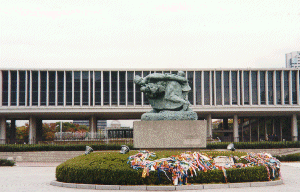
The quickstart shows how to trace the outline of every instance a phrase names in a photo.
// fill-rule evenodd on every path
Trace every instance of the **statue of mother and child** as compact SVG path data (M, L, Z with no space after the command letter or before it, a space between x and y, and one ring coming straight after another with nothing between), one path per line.
M145 94L149 101L149 102L153 109L149 112L143 114L141 118L143 120L198 120L198 115L189 108L190 104L187 97L188 93L191 89L183 71L178 71L178 74L163 73L165 74L157 73L150 74L143 78L137 75L134 80L135 83L140 86L140 90Z

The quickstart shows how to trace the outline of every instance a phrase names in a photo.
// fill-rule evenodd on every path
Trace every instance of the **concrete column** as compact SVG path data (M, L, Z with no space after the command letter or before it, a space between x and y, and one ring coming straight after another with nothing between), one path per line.
M236 115L234 115L233 122L233 127L234 133L233 131L234 142L239 142L239 138L238 127L238 116Z
M6 126L7 128L6 123L6 119L3 117L1 117L0 120L0 144L5 144L6 142L6 128L7 130Z
M29 123L29 144L35 144L36 142L36 123L37 125L36 121L36 118L32 116L30 116Z
M96 133L95 135L97 128L97 120L95 116L91 116L93 117L90 117L89 123L90 127L90 132L92 140L93 139L96 137Z
M298 134L297 119L297 115L295 114L293 114L291 120L292 121L291 124L291 131L292 141L298 141Z
M15 144L16 140L16 120L11 120L10 135L10 144Z
M212 139L212 118L210 113L209 116L208 114L206 120L207 118L207 137L208 139Z

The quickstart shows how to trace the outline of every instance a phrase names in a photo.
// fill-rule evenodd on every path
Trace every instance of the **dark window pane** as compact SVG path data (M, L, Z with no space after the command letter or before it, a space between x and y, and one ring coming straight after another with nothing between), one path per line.
M229 91L229 71L225 71L223 72L224 78L224 103L225 105L229 105L230 104Z
M201 78L202 73L201 75L201 71L196 71L195 73L196 77L195 75L195 81L196 85L195 83L196 91L195 89L196 93L196 105L200 105L202 104L201 101L202 101L201 98L202 100L201 96L202 98L201 91L201 85L202 87L201 82L202 79Z
M90 71L90 104L88 104L92 106L93 104L93 97L94 90L94 86L93 82L94 84L93 79L93 71Z
M266 100L265 87L265 73L266 72L262 71L260 73L260 94L261 104L264 104L262 105L266 104Z
M89 103L89 72L87 71L83 71L82 74L82 105L88 105Z
M120 96L119 94L120 101L120 105L125 105L126 103L125 104L126 97L125 99L126 85L126 78L125 80L126 75L124 71L120 71L119 74L119 90Z
M80 105L80 101L81 89L80 91L81 83L81 76L80 71L75 71L74 74L74 105Z
M244 71L244 103L245 105L249 105L250 104L249 101L249 71Z
M277 104L281 104L281 71L276 71L276 96Z
M64 105L64 73L63 71L59 71L57 72L58 78L58 97L57 95L58 99L58 105Z
M222 105L222 80L221 71L216 71L216 104L218 105Z
M10 75L11 83L11 88L10 92L11 90L11 96L10 94L11 100L11 106L16 106L17 102L17 71L11 71L11 77Z
M237 87L237 71L233 71L231 72L232 84L232 103L233 105L237 105L238 104L237 101L237 90L238 92Z
M268 102L269 104L273 104L274 100L273 99L273 71L268 71Z
M285 104L289 104L289 71L284 71L284 102Z
M40 90L40 104L41 106L45 106L46 105L47 93L47 71L41 71L40 74L40 82L41 80L40 87L41 85Z
M112 105L117 105L118 103L118 72L116 71L112 71L111 74L111 93Z
M30 106L31 105L30 102L31 95L30 92L32 88L31 86L30 75L30 71L27 71L27 105Z
M8 104L8 71L2 71L2 89L3 87L2 94L2 104L3 106L7 106Z
M66 105L72 105L72 93L73 89L72 84L72 72L70 71L66 71Z
M127 74L127 89L128 105L133 105L133 80L134 72L130 71L128 71Z
M297 99L296 84L296 71L292 71L291 74L292 72L292 102L293 104L297 104Z
M211 90L212 88L212 96L211 97L212 101L212 105L214 105L214 71L211 71L211 75L212 85Z
M48 72L49 76L49 105L55 105L55 101L56 89L56 72L54 71L50 71Z
M110 103L110 91L109 93L110 88L109 90L110 84L109 86L110 72L108 71L104 71L103 74L103 79L104 83L103 81L104 91L104 105L109 105Z
M205 71L204 74L204 104L206 105L210 105L210 73L209 71Z
M38 71L32 71L32 105L36 105L34 106L38 105L38 85L39 81L38 76Z
M136 105L141 105L141 96L142 94L140 90L140 86L135 84L136 85L135 92L135 98L136 102L135 100ZM136 70L135 75L142 76L142 72L141 71L137 71Z
M25 106L25 96L26 80L26 75L25 71L19 71L19 105L21 106Z
M146 95L142 93L144 96L144 105L149 105L149 101ZM143 77L145 77L150 74L150 71L143 71Z
M252 103L253 105L257 105L258 103L258 99L257 94L258 96L257 91L258 90L257 83L257 71L253 71L251 72L252 88Z
M188 94L188 99L191 105L195 104L194 103L194 92L193 88L194 90L194 84L193 86L194 82L194 79L193 81L194 76L194 72L192 71L188 71L187 73L187 77L189 85L191 89Z
M101 72L96 71L95 74L95 105L101 105Z

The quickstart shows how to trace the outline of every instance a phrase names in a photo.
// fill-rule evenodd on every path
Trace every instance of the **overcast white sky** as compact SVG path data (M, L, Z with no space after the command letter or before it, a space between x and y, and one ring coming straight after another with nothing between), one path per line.
M236 1L228 0L216 1L212 0L202 1L138 1L130 0L126 1L72 0L28 0L22 1L0 0L0 44L0 68L133 68L188 68L263 67L285 67L285 52L300 51L300 5L299 0L242 0Z

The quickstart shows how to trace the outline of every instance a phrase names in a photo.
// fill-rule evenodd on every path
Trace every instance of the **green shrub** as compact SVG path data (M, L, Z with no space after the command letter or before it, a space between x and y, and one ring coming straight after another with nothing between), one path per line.
M279 142L267 141L264 141L260 142L234 142L234 147L237 149L263 149L282 148L300 148L300 142L298 141L291 141ZM213 143L208 143L206 148L209 149L226 149L228 144L232 143L230 142L217 142Z
M92 153L88 155L80 155L61 164L56 168L56 176L57 180L62 182L96 184L119 185L157 185L161 184L168 185L172 185L172 178L171 173L166 172L169 178L169 180L163 171L156 171L150 172L148 177L142 178L142 169L135 170L130 167L130 164L126 164L129 156L136 154L136 151L131 151L127 154L120 154L117 152L112 152ZM226 171L228 178L228 182L264 181L268 180L266 167L263 166L259 167L252 167L237 169L227 169ZM226 182L222 170L212 170L207 172L197 171L197 174L188 178L188 183L219 183ZM163 158L171 155L175 155L182 152L174 151L156 151L157 158ZM234 152L230 155L237 155L238 153ZM239 153L240 155L244 155L246 153Z
M15 162L10 160L0 159L0 166L14 166L15 164Z
M278 156L273 156L276 158L281 161L300 161L300 153L297 153L293 154Z
M226 171L228 182L234 183L235 182L244 182L263 181L268 181L268 175L267 170L265 166L258 166L256 167L249 167L237 169L231 168L226 170Z

